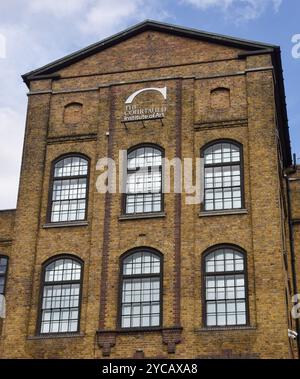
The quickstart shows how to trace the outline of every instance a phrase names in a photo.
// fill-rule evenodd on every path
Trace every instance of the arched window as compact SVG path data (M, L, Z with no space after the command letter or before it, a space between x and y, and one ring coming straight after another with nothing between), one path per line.
M79 155L68 155L54 162L52 173L52 194L50 200L49 222L62 222L84 220L86 219L87 200L88 188L88 177L89 163L86 157Z
M127 159L127 174L125 208L125 214L134 214L158 212L162 212L162 151L160 148L149 145L144 145L129 151Z
M79 330L79 320L81 296L82 270L82 261L77 258L69 256L61 256L52 260L43 267L42 280L42 297L40 313L40 334L78 332Z
M6 256L0 255L0 295L4 295L6 286L7 275L8 261L8 257Z
M125 255L121 261L121 278L120 287L121 297L120 328L148 328L161 326L162 316L162 259L161 254L150 249L144 248Z
M205 211L225 210L234 209L241 209L243 205L242 171L242 148L240 144L229 140L224 140L209 145L203 149L201 155L204 159L204 205L203 207Z
M241 251L230 246L221 246L214 249L210 249L204 256L203 268L204 270L204 289L205 297L204 316L205 324L209 327L218 326L222 327L226 326L243 325L248 324L247 303L246 265L245 258L245 254Z

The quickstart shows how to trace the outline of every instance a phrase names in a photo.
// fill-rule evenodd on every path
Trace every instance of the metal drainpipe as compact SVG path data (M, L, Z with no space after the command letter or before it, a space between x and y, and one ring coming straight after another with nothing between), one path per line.
M294 291L295 293L293 294L298 294L297 283L295 264L295 253L294 232L294 226L292 221L291 204L291 191L289 177L286 175L284 175L286 181L287 187L287 194L288 212L289 234L290 243L291 259L292 278ZM297 336L298 358L299 360L300 358L300 328L299 319L295 319L296 325L296 330L298 334Z

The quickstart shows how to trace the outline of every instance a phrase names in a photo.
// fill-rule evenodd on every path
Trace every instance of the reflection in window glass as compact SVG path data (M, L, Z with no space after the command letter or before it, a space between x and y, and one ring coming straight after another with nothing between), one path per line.
M126 214L133 214L155 212L160 212L162 209L162 151L153 147L141 147L134 150L128 154L127 163L126 201Z
M0 256L0 294L3 295L5 290L7 274L8 258L4 256Z
M122 298L121 321L121 328L127 328L156 327L160 325L161 299L161 261L159 256L149 251L140 251L130 255L123 260L122 269Z
M244 266L244 254L229 248L220 248L205 256L205 295L206 317L206 326L220 326L243 325L247 324L246 301L246 290Z
M88 161L81 157L75 156L71 156L62 159L55 164L54 169L52 194L51 203L51 222L60 222L69 221L84 220L86 216L87 187L88 169Z
M204 209L208 211L216 210L237 209L242 208L241 168L241 155L240 149L236 144L223 142L221 143L217 143L205 149L204 154Z
M44 274L43 292L41 312L41 333L53 333L78 332L79 320L80 296L81 284L81 275L82 265L77 261L70 258L64 258L62 259L58 259L46 266Z

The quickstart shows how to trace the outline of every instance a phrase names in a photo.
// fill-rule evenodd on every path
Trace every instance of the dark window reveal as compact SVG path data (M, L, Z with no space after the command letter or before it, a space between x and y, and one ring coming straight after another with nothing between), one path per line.
M5 291L7 276L8 261L8 257L0 255L0 294L4 295Z
M230 247L224 246L216 249L205 255L204 262L205 317L206 322L206 326L210 327L217 326L221 327L224 326L245 325L248 323L247 310L247 297L246 274L244 253L236 250Z
M42 299L40 321L40 334L56 333L79 332L79 320L81 293L82 271L82 263L76 259L68 257L62 257L53 261L45 266L43 272Z
M87 159L81 156L71 155L73 156L67 156L61 159L54 164L52 176L53 178L52 190L50 202L50 222L61 222L86 220L87 197L88 189L88 174L89 164Z
M203 150L204 166L204 210L207 211L241 209L243 205L242 171L242 156L241 147L237 144L227 141L222 141L209 146Z
M161 325L162 287L162 265L160 255L148 249L144 249L139 251L134 252L122 259L121 268L121 320L120 324L121 328L145 328L158 327Z
M129 152L127 162L127 178L126 185L125 208L125 214L135 214L157 212L162 211L162 151L158 148L151 146L141 146Z

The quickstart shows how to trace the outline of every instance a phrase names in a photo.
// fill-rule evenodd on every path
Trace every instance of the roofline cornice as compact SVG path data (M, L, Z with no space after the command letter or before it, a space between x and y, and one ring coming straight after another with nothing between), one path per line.
M196 39L244 49L249 49L250 51L272 49L276 48L277 46L254 41L245 40L227 36L198 30L160 22L152 20L146 20L122 31L99 42L93 44L39 68L22 75L24 82L29 86L30 81L36 79L37 76L48 75L90 56L117 44L142 32L150 30L163 32L184 37Z

